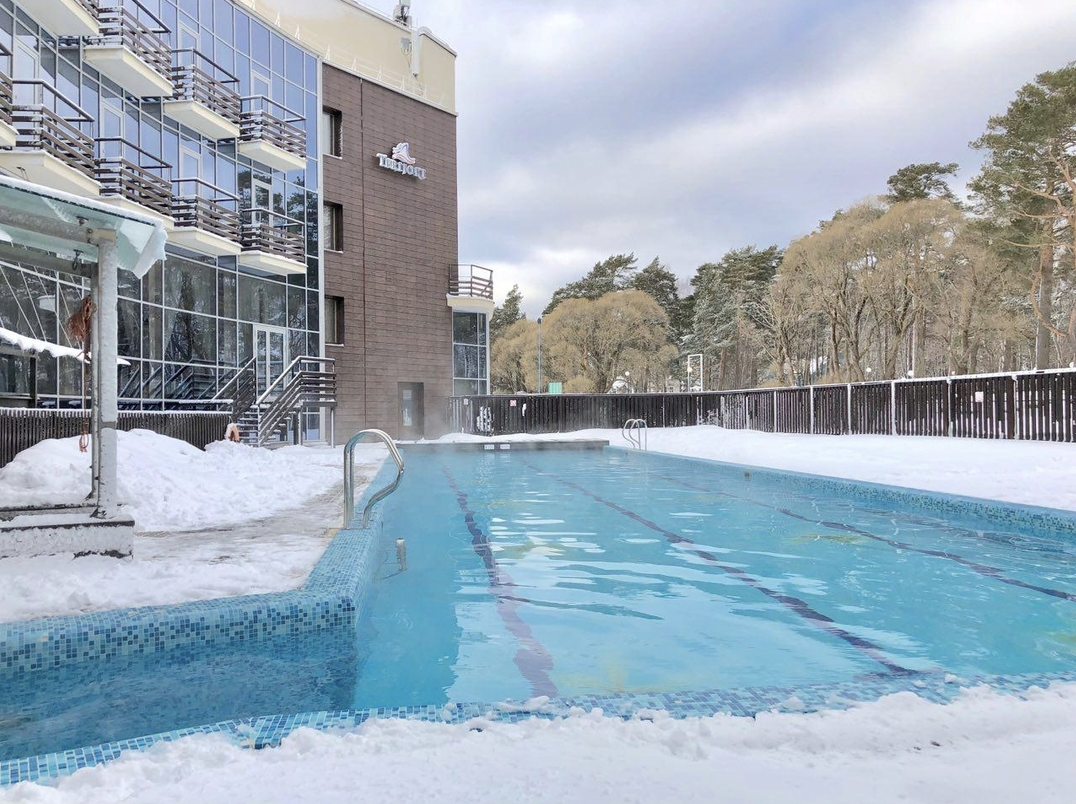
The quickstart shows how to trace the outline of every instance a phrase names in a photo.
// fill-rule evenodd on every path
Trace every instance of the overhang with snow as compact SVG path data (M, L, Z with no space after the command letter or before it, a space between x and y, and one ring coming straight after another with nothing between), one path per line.
M93 480L87 525L107 522L122 543L93 552L130 553L134 524L127 518L127 527L115 528L126 519L117 510L116 486L117 466L117 279L119 270L128 270L140 278L157 262L163 259L167 233L159 220L104 203L0 175L0 242L27 252L28 260L36 253L71 261L69 272L92 280L94 301L92 371L93 402L91 420ZM54 538L37 537L33 541L56 543ZM66 523L65 530L76 534L81 530ZM9 521L26 521L22 515ZM69 551L81 552L77 544ZM12 544L18 540L9 532Z

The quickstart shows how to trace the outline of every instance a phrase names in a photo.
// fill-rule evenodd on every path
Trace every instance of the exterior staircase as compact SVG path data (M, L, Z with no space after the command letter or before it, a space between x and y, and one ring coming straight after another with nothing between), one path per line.
M332 358L301 357L293 361L275 381L260 395L254 398L252 390L256 388L252 363L240 370L230 383L222 388L219 397L231 391L233 417L238 427L242 441L255 446L270 446L304 442L303 414L315 411L328 412L329 443L333 442L333 421L336 404L336 385L335 362Z

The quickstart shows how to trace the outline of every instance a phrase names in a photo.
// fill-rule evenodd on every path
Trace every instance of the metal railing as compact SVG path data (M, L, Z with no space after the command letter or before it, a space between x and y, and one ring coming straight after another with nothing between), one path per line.
M199 229L238 243L240 242L240 217L237 210L238 202L237 197L200 179L173 179L173 193L171 211L177 229L188 228Z
M18 133L16 149L44 151L93 179L95 170L93 139L81 130L80 125L93 123L93 118L54 87L40 80L14 80L12 84L14 91L14 103L12 109L12 124Z
M171 32L164 24L137 0L123 0L121 5L100 9L98 16L100 25L100 36L87 37L87 46L122 46L130 51L164 79L171 81L171 53L162 35Z
M4 66L0 68L0 121L10 125L12 121L12 113L14 98L14 90L11 76L12 72L11 51L0 43L0 61Z
M362 528L368 528L370 512L375 504L386 497L398 488L405 470L404 462L393 439L384 431L376 429L366 429L354 435L347 443L344 450L344 527L349 529L354 521L354 483L353 454L355 446L368 436L373 436L385 444L397 467L397 473L392 483L370 496L363 511Z
M173 64L170 73L174 87L173 100L194 100L229 121L238 125L240 121L241 101L237 90L239 79L195 49L173 50Z
M647 450L647 423L645 419L637 418L633 418L625 421L621 429L622 437L635 449Z
M242 214L242 221L240 229L240 244L245 251L266 251L305 264L306 258L304 231L304 222L264 209L245 209Z
M304 120L303 116L264 96L241 97L240 127L240 142L261 141L267 142L304 159L306 155L306 136L303 130L292 124Z
M455 296L487 299L492 300L493 296L492 270L481 266L465 264L458 264L451 267L455 269L449 280L449 295Z
M335 394L336 390L335 362L333 358L300 357L264 392L254 406L259 411L256 444L263 447L273 434L277 433L305 409L334 409L336 404Z
M102 185L101 194L105 196L119 196L150 209L165 217L171 217L173 203L172 184L163 174L170 170L170 166L132 143L120 138L99 138L97 142L99 155L96 161L95 177Z
M252 357L244 366L240 367L232 377L218 390L213 399L219 401L230 400L232 419L234 423L252 407L257 398L256 357Z

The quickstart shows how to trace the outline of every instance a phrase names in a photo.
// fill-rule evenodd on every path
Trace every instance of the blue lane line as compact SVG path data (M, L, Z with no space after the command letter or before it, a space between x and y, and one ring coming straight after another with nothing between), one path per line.
M490 590L496 599L498 613L509 632L514 635L521 646L514 658L514 662L522 675L531 685L534 695L558 696L557 687L549 676L554 664L551 654L534 635L528 624L519 616L518 609L526 600L512 594L517 587L513 580L496 562L488 537L476 522L474 511L470 508L468 497L444 464L438 463L454 493L468 529L472 536L472 548L484 564L489 581Z
M970 560L952 552L920 547L876 534L844 523L820 520L802 515L785 508L722 491L699 486L680 479L659 474L658 477L688 489L735 499L778 512L792 518L831 529L855 534L902 550L953 561L983 576L1003 583L1037 592L1076 603L1076 594L1023 581L1005 575L1001 569Z
M696 546L691 539L665 529L637 513L601 496L570 480L545 472L528 462L517 457L518 461L539 474L564 484L606 506L661 534L672 544L690 545L692 553L779 603L809 622L852 646L883 666L892 673L904 675L918 674L922 671L906 668L889 659L882 648L871 641L844 630L830 617L814 609L803 600L769 588L740 568L723 563L713 554Z

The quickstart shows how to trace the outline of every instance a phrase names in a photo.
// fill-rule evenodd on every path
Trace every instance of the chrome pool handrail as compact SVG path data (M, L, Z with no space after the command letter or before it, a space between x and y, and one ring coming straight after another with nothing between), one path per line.
M400 484L404 470L404 462L394 441L387 433L378 429L365 429L351 437L344 448L344 490L345 494L344 511L344 528L350 527L354 520L354 489L353 454L355 446L367 436L372 435L382 441L387 447L391 456L397 465L397 473L393 482L370 497L363 511L362 527L368 527L370 511L375 504L393 492Z
M627 419L622 428L622 437L631 444L633 448L638 449L647 450L647 423L645 419L639 418Z

